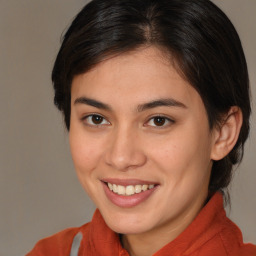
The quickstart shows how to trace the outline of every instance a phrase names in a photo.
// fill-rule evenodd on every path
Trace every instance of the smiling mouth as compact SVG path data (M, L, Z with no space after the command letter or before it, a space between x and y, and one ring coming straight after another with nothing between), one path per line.
M118 195L127 196L131 196L135 194L139 194L145 192L145 191L153 189L156 185L154 184L149 184L135 185L131 185L125 186L114 184L107 182L106 185L108 186L109 190Z

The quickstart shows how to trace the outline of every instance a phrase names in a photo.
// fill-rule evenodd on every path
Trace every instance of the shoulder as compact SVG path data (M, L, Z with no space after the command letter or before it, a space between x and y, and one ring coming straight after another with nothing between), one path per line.
M215 193L211 198L187 230L190 236L193 234L193 242L186 251L184 255L209 256L256 256L256 246L251 244L244 244L243 239L242 233L238 226L229 219L226 215L223 205L223 198L221 193Z
M227 253L227 255L236 255L241 256L239 255L246 256L256 256L256 246L252 244L246 244L243 242L243 238L242 233L239 227L228 218L226 217L224 221L223 229L222 230L219 235L221 239L221 241Z
M256 256L256 246L252 244L244 244L243 239L242 233L238 226L225 216L221 222L222 227L219 232L214 235L200 250L201 255L216 255L216 252L218 252L218 256Z
M80 232L84 234L88 233L89 228L91 223L87 223L83 225L84 226L73 228L69 228L59 232L51 236L45 238L37 242L35 246L26 256L34 256L53 255L57 256L60 255L69 255L72 245L74 239L76 235Z

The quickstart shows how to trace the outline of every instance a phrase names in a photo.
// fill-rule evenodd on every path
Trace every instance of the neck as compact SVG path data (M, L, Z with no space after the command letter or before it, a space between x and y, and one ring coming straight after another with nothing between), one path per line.
M128 251L130 256L145 256L152 255L159 250L165 245L169 243L171 238L172 241L174 239L174 235L168 232L165 234L156 234L154 231L154 235L150 234L147 232L146 234L134 235L122 235L122 243L124 248ZM157 238L155 237L158 236Z
M167 222L158 227L143 233L135 234L125 234L121 236L121 241L124 248L128 251L130 256L145 256L152 255L158 251L166 245L171 242L176 238L185 230L198 214L203 207L206 200L206 198L200 202L198 202L191 208L183 214L174 219Z

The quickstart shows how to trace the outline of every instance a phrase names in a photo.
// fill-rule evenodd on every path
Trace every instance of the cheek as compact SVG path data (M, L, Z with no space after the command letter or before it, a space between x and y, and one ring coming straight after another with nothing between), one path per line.
M75 168L79 176L79 173L84 173L82 174L88 173L88 174L94 169L98 162L101 154L101 150L99 150L103 147L100 145L99 141L93 139L88 136L82 135L78 132L72 131L71 129L69 136L69 140L71 153Z
M103 148L101 144L89 136L85 136L85 134L78 131L77 132L70 130L69 138L70 146L71 153L77 176L82 186L86 192L91 198L94 202L98 201L95 195L97 195L97 190L95 184L97 181L97 167L99 164L101 157L101 149Z
M200 176L203 177L208 168L210 160L210 143L208 135L204 132L200 131L196 131L191 128L187 130L180 130L172 134L167 137L163 138L157 142L153 141L150 143L155 146L146 148L151 148L149 153L155 164L157 164L164 173L170 177L167 181L171 183L177 182L177 180L182 179L194 180L199 178L198 175L202 175Z

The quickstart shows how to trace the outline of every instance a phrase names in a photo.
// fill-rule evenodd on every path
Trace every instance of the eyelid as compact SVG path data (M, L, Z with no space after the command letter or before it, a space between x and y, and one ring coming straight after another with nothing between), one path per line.
M97 127L109 125L111 124L103 115L96 113L89 113L91 114L84 115L81 119L81 120L85 125L93 127ZM102 119L106 121L105 123L95 124L86 122L87 119L91 117L93 117L94 116L98 116L104 118Z
M152 116L149 118L148 119L145 124L147 125L145 126L149 126L151 127L161 129L162 127L162 129L171 126L169 125L175 123L175 121L171 118L161 114L157 114L157 115ZM167 121L167 125L165 122L165 124L161 126L153 125L148 125L149 122L155 118L162 118L166 120Z

